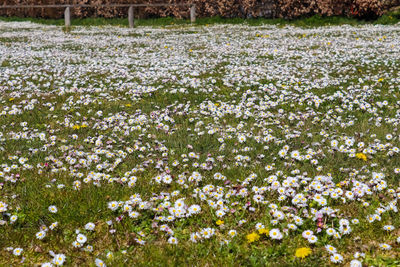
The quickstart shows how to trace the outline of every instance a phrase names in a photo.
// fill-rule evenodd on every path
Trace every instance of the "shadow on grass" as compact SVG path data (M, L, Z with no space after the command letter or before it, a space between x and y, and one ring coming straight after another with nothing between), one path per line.
M388 25L395 24L400 22L400 14L394 13L389 13L374 20L369 20L369 21L352 18L335 16L329 17L322 17L318 15L310 17L289 20L283 19L277 19L257 18L253 19L231 18L212 17L208 18L198 18L194 24L195 25L231 24L246 24L251 26L270 25L276 25L283 26L288 25L302 27L313 27L337 25L353 25L376 24ZM128 18L106 18L98 17L96 18L74 18L70 21L72 26L100 26L107 25L128 27ZM181 19L171 17L157 18L135 19L135 26L157 26L180 25L191 25L190 20L186 19ZM62 26L64 25L64 19L23 18L17 17L0 17L0 21L17 22L29 21L40 24Z

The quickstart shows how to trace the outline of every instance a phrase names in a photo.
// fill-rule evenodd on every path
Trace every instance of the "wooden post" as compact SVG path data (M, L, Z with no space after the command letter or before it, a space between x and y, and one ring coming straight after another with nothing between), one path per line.
M196 21L196 6L194 3L190 8L190 17L191 23L195 23Z
M66 7L64 14L65 24L66 27L69 27L71 24L70 11L70 7Z
M129 27L132 28L134 27L134 11L133 6L130 6L128 12Z

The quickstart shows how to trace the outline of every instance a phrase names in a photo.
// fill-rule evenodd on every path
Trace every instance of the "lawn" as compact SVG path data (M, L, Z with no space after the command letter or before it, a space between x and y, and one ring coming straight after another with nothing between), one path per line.
M268 23L173 23L130 28L105 25L73 27L67 30L57 26L10 20L0 23L0 266L217 266L400 266L400 217L398 213L400 166L400 24L387 25L364 23L315 27L314 23L300 25Z

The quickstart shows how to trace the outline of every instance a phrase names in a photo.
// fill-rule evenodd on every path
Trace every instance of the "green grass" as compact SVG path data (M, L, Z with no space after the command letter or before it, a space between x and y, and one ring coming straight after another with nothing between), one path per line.
M337 248L347 266L356 251L367 253L363 264L382 266L399 266L400 245L396 243L400 221L399 213L385 212L381 220L370 225L365 217L396 198L386 190L362 197L370 206L365 208L360 201L344 201L327 196L327 206L337 209L337 217L324 216L324 227L338 227L339 218L359 219L361 223L352 225L353 232L338 239L330 238L323 229L316 244L309 244L300 234L307 229L317 230L316 222L302 212L322 207L310 198L307 207L288 209L286 219L276 225L272 223L272 210L268 205L254 202L252 193L245 197L232 196L225 202L229 210L222 225L217 225L216 209L193 196L193 190L211 184L227 192L243 186L243 181L253 173L258 175L246 188L269 186L265 179L278 171L283 172L278 181L294 176L294 169L310 178L331 175L333 180L327 187L349 191L353 187L339 182L352 182L351 172L357 172L356 178L368 184L372 172L384 172L388 188L399 190L398 176L393 169L400 167L400 157L386 155L389 148L369 155L366 161L349 156L349 152L331 150L330 140L353 136L356 143L365 142L365 147L389 143L398 147L398 139L399 79L399 50L396 45L399 31L396 27L381 27L379 32L368 22L336 17L330 18L311 17L292 21L277 20L199 19L198 25L224 23L239 24L209 29L205 27L164 29L156 28L166 25L189 25L189 21L170 18L138 21L146 25L157 27L130 33L116 26L103 32L100 28L64 29L72 34L67 36L57 29L28 28L20 31L0 30L0 51L7 55L0 63L0 171L7 165L18 164L17 168L7 172L6 176L18 173L20 179L14 182L0 178L0 199L9 205L8 214L0 213L5 223L0 226L0 266L31 266L51 260L49 250L67 255L66 266L94 266L94 260L99 257L111 266L333 266L323 245L330 244ZM179 190L181 195L171 197L171 203L182 197L187 205L200 204L203 212L190 218L178 218L172 222L156 222L155 216L168 214L167 210L143 210L131 205L142 215L134 220L121 210L113 211L106 206L111 201L128 201L135 192L156 208L162 199L151 199L154 195ZM145 149L131 152L113 169L100 171L118 179L135 168L136 184L131 188L119 181L102 180L99 184L83 181L91 171L98 172L97 163L114 163L119 150L126 151L136 145ZM262 223L268 228L286 229L292 214L302 216L305 224L278 241L263 235L258 242L248 243L246 235L255 231L255 223ZM284 144L304 155L309 148L314 149L318 164L277 156ZM72 21L78 25L126 25L126 19L85 19ZM190 234L204 227L214 227L216 236L197 243L189 242ZM156 168L156 163L163 161L175 179L171 184L155 183L152 178L164 171ZM241 108L254 115L238 117L237 111L218 117L211 111L225 104ZM264 194L266 200L284 210L285 206L294 207L290 197L279 202L277 192L271 189ZM78 229L88 237L88 243L94 246L93 253L72 246ZM189 176L195 171L201 172L203 179L198 184L187 182L187 188L177 183L178 174ZM67 157L82 159L96 153L100 159L87 167L68 162ZM170 225L179 241L178 245L167 244L169 236L158 228L163 223ZM49 231L42 241L34 236L44 225L48 226L57 220L58 228ZM312 254L303 260L295 257L296 248L305 246L312 248ZM216 160L211 171L195 167L193 163L203 164L209 156ZM4 249L11 246L23 248L25 261ZM140 86L159 88L154 92L135 95L131 91ZM376 112L362 110L353 101L357 99L372 104ZM309 27L344 24L356 25L325 31ZM300 184L295 190L309 197L316 193ZM128 122L128 118L137 118L139 113L149 119L146 123ZM276 138L272 141L261 141L251 137L264 137L268 130ZM18 157L26 157L32 169L24 169L18 162ZM199 153L199 159L191 159L185 164L183 154ZM257 27L267 24L301 26L296 28ZM85 90L60 94L60 86ZM394 248L389 251L379 250L379 243L390 243ZM63 20L36 20L40 22L63 26ZM135 240L141 232L145 234L146 245L142 246ZM95 231L90 232L83 229L88 221L96 224ZM229 183L212 177L217 171L226 176ZM239 155L248 156L251 160L242 164L235 158ZM251 134L243 144L237 141L241 133ZM381 229L389 223L397 229L389 233ZM140 66L152 68L145 76L141 75ZM326 100L317 107L311 100L319 98ZM48 211L49 205L55 205L59 211L54 214ZM339 90L343 92L343 97L329 100ZM14 138L16 133L26 133L30 138ZM344 127L339 122L347 122L354 119L354 125ZM39 140L35 133L46 133L46 140ZM171 128L167 131L159 128L160 121ZM239 234L232 238L226 232L233 229ZM13 224L8 221L11 214L19 217ZM82 180L81 189L76 190L73 183ZM378 101L388 101L387 107L378 107ZM197 76L192 71L198 63L201 67ZM376 117L383 117L382 125L375 125ZM381 17L384 23L390 24L393 18ZM34 98L34 110L25 109ZM10 109L21 109L21 113L11 114ZM99 150L115 153L110 158ZM122 121L105 119L111 116L119 117ZM91 142L101 136L103 144ZM77 128L84 120L89 127ZM318 85L325 76L328 84ZM387 141L387 133L397 136ZM220 137L224 137L225 149L221 145ZM229 244L221 245L222 240L230 240ZM166 114L174 120L161 119ZM74 176L75 171L82 173L82 177ZM192 79L193 84L185 83L185 79ZM107 258L107 252L113 252L113 257ZM253 212L245 207L250 202ZM168 148L168 153L160 150L164 146ZM247 223L239 224L240 219L246 219ZM175 94L174 89L186 89ZM123 214L122 222L115 220ZM255 27L241 27L244 23ZM53 144L50 136L57 136ZM39 149L34 154L28 149ZM354 145L356 152L363 151ZM270 164L274 170L265 169Z
M257 18L253 19L231 18L212 17L208 18L197 18L195 25L231 24L247 24L252 26L271 25L281 25L279 26L290 25L300 27L313 27L339 25L354 25L375 24L390 25L400 22L400 15L396 13L388 13L375 20L362 20L354 18L336 16L328 17L323 17L316 15L309 17L288 20L286 19L275 19ZM99 18L72 18L71 23L72 26L104 26L109 25L126 27L128 26L128 22L127 18ZM135 19L135 26L157 26L180 25L191 25L190 20L186 19L179 19L171 17L167 17L165 18L157 18ZM0 17L0 20L5 21L29 21L41 24L63 26L65 21L62 19L25 18L15 17Z

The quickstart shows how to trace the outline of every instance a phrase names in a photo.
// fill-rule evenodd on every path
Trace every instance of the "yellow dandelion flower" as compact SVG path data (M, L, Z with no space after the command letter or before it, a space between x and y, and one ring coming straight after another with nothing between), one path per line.
M306 247L304 247L296 249L295 256L298 258L302 258L302 259L310 255L312 251L310 248Z
M216 222L216 223L218 226L224 224L224 221L220 220L219 220L217 221Z
M248 243L251 243L259 240L260 237L257 233L253 232L249 234L246 237Z
M363 153L357 153L356 156L358 159L362 159L363 161L367 161L367 156Z
M264 234L268 236L269 234L269 230L264 228L260 229L258 231L259 234Z

